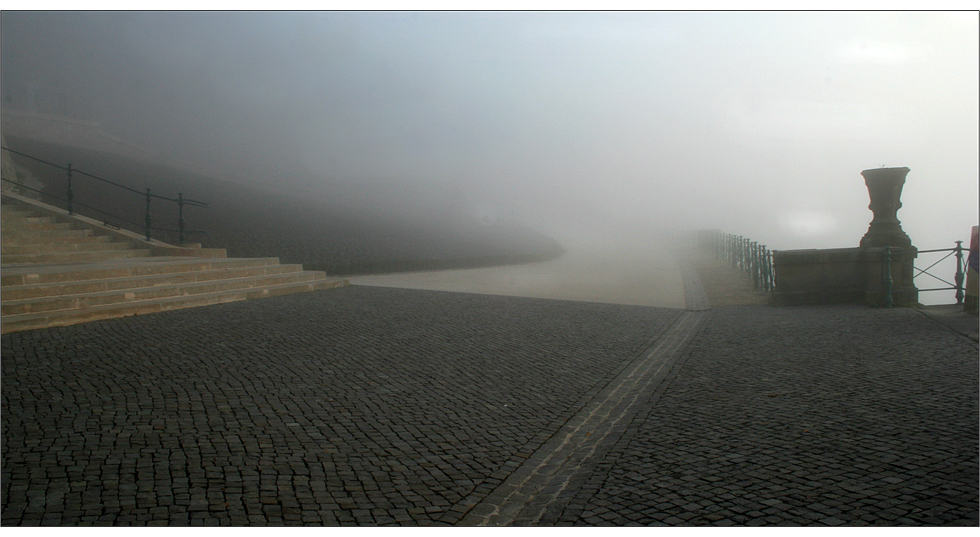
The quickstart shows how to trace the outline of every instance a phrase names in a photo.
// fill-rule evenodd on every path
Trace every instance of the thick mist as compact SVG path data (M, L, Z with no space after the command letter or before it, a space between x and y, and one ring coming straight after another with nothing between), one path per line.
M978 171L978 13L876 12L605 13L567 12L4 12L1 19L3 108L99 122L103 130L229 180L368 205L388 206L415 197L407 207L457 203L488 217L511 216L568 240L576 229L605 233L639 233L710 228L745 235L776 249L855 247L872 219L861 170L881 166L911 167L899 216L914 244L923 249L953 246L977 223Z

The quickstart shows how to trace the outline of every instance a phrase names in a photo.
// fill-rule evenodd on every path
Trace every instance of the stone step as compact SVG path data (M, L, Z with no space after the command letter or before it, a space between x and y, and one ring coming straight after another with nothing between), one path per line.
M94 231L90 229L66 229L44 230L22 231L6 230L5 228L0 236L4 242L11 240L21 240L25 238L36 238L44 240L49 239L73 238L78 237L103 236L108 235L96 235Z
M59 326L154 312L324 289L347 285L349 280L327 280L324 272L303 271L301 265L280 265L278 258L228 259L223 250L185 248L144 242L132 233L104 230L95 221L65 214L57 208L4 193L0 251L3 268L0 278L0 308L2 333L54 326Z
M325 279L325 274L312 271L303 271L284 274L278 274L169 285L146 287L134 289L109 291L13 300L4 300L0 306L0 313L4 316L83 308L102 306L134 301L157 300L181 296L268 287L292 283L307 283L317 279Z
M74 264L79 263L87 263L110 259L132 258L139 257L148 257L152 251L148 249L130 249L126 250L93 252L44 253L26 254L4 254L0 257L0 261L3 265L25 263Z
M4 204L0 213L0 220L5 221L9 219L13 219L38 216L39 214L34 208Z
M61 242L45 244L34 243L30 244L10 245L4 244L0 249L0 254L7 255L67 253L77 253L113 251L133 249L132 243L120 242L113 242L97 237L88 237L89 240L80 242Z
M21 209L10 206L4 205L4 209L0 213L0 222L4 223L4 224L10 221L25 219L29 217L34 217L38 216L38 212L28 209Z
M321 279L299 283L288 283L261 288L239 289L227 291L221 291L151 300L127 302L98 307L86 307L77 309L4 316L2 326L2 333L6 333L55 326L63 326L87 322L191 307L195 307L296 293L322 290L346 286L349 280L335 280Z
M58 230L67 230L74 229L73 224L64 222L41 222L25 220L15 220L17 221L5 222L3 228L5 232L27 230L25 231ZM47 219L52 217L43 217Z
M8 246L38 246L104 243L112 242L112 237L105 235L95 235L91 234L83 235L55 236L48 236L8 235L4 234L2 237L3 245ZM74 230L77 231L88 231L86 230Z
M23 214L16 212L11 213L11 212L4 211L2 220L3 224L12 225L17 225L21 223L29 224L34 223L42 224L51 223L57 223L58 221L54 216L44 216L36 214Z
M124 277L90 279L56 283L48 283L28 285L13 285L2 287L3 301L34 299L64 295L73 295L164 286L259 276L282 275L302 272L302 265L263 265L208 269L195 264L193 270Z
M72 266L42 265L29 264L18 266L4 266L4 272L0 277L0 284L5 288L10 286L61 283L88 280L135 277L195 271L202 271L248 267L278 266L279 258L180 258L159 256L141 260L137 263L125 260L108 260L98 264Z

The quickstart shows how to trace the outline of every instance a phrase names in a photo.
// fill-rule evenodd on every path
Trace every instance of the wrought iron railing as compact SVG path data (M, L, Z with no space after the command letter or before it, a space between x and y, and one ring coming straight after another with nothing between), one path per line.
M925 250L918 250L917 255L947 253L925 268L921 269L899 257L891 255L891 250L886 248L886 277L890 277L890 266L893 261L912 267L913 271L913 283L919 276L929 276L931 282L937 281L947 285L947 287L939 287L926 289L918 288L918 292L945 291L955 291L956 305L963 305L965 290L964 283L967 265L967 259L962 253L969 250L962 246L962 241L955 241L956 246L952 248ZM952 282L940 277L929 271L950 257L954 257L956 266ZM886 295L886 303L891 299Z
M768 250L766 246L746 238L713 230L700 230L697 235L698 246L711 252L719 259L726 261L734 269L741 270L751 276L755 288L774 293L777 284L773 261L775 250ZM918 292L947 291L955 291L956 305L963 305L965 293L964 283L967 265L967 260L963 253L968 250L962 246L962 241L955 241L956 246L952 248L924 250L918 250L917 254L947 253L946 255L924 268L919 269L899 255L901 249L885 248L882 254L884 258L882 274L882 287L884 291L884 303L887 308L892 304L892 263L898 263L913 267L913 283L917 277L926 276L947 285L947 287L919 288ZM955 258L956 265L952 282L934 274L931 270L951 256Z
M754 288L766 292L773 292L776 285L775 273L772 259L774 251L768 250L766 246L744 237L720 232L716 230L700 230L697 236L698 245L714 254L716 258L723 260L733 268L744 272L752 278Z
M204 202L184 198L182 193L178 193L176 199L152 193L151 188L146 188L144 192L74 168L70 162L66 167L46 161L37 157L13 150L6 147L0 147L4 151L30 159L58 169L66 171L66 186L64 198L20 183L7 178L0 178L3 181L59 201L63 203L69 215L74 215L76 206L78 206L125 223L144 233L147 242L152 240L153 230L178 234L179 243L183 244L188 234L207 234L208 231L187 229L184 217L184 207L210 208L210 205ZM118 215L112 214L102 209L75 201L75 185L73 179L75 175L85 176L102 182L127 192L134 193L142 198L138 203L144 204L143 223L134 222ZM177 229L154 226L151 210L151 203L154 199L177 204ZM103 220L106 226L117 228L122 226L108 220Z

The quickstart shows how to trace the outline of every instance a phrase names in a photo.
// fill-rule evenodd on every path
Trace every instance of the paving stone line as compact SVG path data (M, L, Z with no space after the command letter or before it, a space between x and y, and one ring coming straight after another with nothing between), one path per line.
M688 260L686 256L675 254L675 257L678 261L684 287L685 308L690 311L704 311L710 309L709 301L704 287L693 263Z
M638 402L655 390L667 375L681 353L707 316L705 311L686 311L653 344L604 388L593 399L517 469L491 494L459 521L463 525L535 525L547 514L554 519L581 484L587 481L592 472L627 428L639 407Z

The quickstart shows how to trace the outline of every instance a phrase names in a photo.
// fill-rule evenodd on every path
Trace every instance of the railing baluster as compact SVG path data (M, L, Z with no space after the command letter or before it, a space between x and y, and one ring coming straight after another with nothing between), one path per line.
M956 288L955 295L957 305L962 305L964 298L964 281L963 258L963 253L962 241L955 241L957 246L955 250L956 262L956 272L954 277L955 287Z
M771 284L770 280L768 252L767 251L766 245L761 245L761 259L762 261L761 266L763 287L764 291L769 292Z

